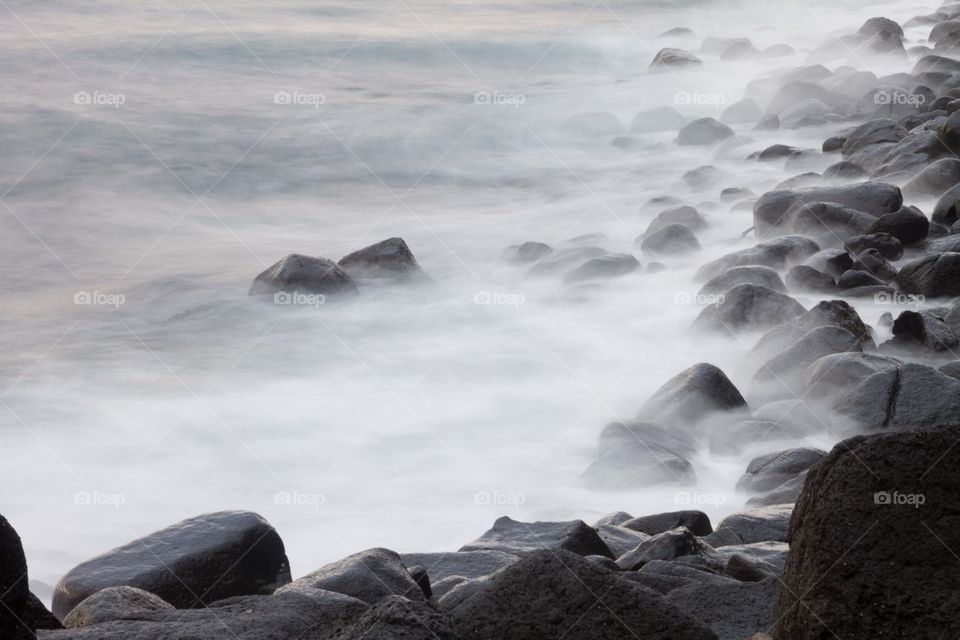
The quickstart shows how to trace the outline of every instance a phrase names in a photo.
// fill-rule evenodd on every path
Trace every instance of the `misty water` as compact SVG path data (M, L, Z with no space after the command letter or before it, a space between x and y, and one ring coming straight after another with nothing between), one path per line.
M629 147L613 145L639 111L669 104L687 115L712 115L741 97L748 80L797 64L829 34L853 32L871 14L900 21L933 8L911 3L749 1L712 3L435 1L121 2L14 1L1 7L0 237L4 258L0 427L3 451L4 511L23 537L35 592L46 598L58 577L82 560L186 517L222 509L249 509L265 515L284 538L295 576L361 549L380 545L403 551L455 549L478 536L503 513L519 519L592 519L617 508L641 514L694 506L716 518L744 506L733 485L760 445L735 457L696 457L697 486L614 492L590 490L580 481L605 423L631 419L654 389L691 363L714 362L746 393L759 362L747 355L753 341L692 336L687 329L698 313L693 272L709 259L753 243L751 212L718 201L720 187L747 187L759 194L788 176L780 166L745 161L747 154L776 142L816 147L830 128L766 134L740 130L737 143L706 149L675 146L675 133L635 134ZM570 287L555 277L530 277L499 259L507 246L534 239L561 249L585 234L605 234L586 243L647 258L633 242L661 208L644 204L666 194L700 207L712 224L700 237L702 253L596 286ZM337 258L391 236L403 236L434 282L426 287L367 289L355 301L282 307L246 296L252 277L289 252ZM692 28L698 37L677 43L696 50L704 36L749 36L759 48L787 42L798 54L722 65L707 54L702 72L649 75L646 66L666 41L656 36L677 25ZM731 173L723 183L697 194L680 179L686 171L707 163ZM879 74L910 69L905 60L863 62ZM865 303L857 308L871 324L882 312Z

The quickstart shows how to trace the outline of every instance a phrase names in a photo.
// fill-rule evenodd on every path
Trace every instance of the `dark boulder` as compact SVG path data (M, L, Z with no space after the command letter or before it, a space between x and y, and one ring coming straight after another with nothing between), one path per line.
M713 530L709 517L701 511L693 510L684 510L675 512L663 513L629 519L621 524L625 528L641 532L652 536L680 527L685 527L697 536L704 536L710 534Z
M699 300L707 297L722 294L734 286L741 284L752 284L764 286L775 291L786 292L784 283L777 272L769 267L761 266L744 266L729 268L721 274L707 281L701 288L697 296Z
M632 530L622 526L610 525L595 527L598 534L610 550L614 557L618 557L634 548L642 542L648 539L650 536L641 532ZM591 556L591 558L600 558L603 556ZM609 559L605 558L603 559L609 561Z
M295 254L290 254L262 272L256 277L249 290L249 295L259 295L276 294L280 292L291 293L302 293L328 295L357 294L357 288L353 280L339 265L328 259Z
M763 542L786 542L790 516L793 506L789 504L761 507L745 512L733 514L723 519L718 525L714 533L703 538L704 542L715 547Z
M640 267L640 262L631 254L610 254L591 259L581 265L564 276L564 280L569 283L577 283L592 280L617 278L632 273Z
M56 586L53 597L53 612L62 620L75 606L100 589L117 586L132 586L154 594L179 609L205 606L212 602L233 596L267 594L290 581L290 570L281 538L268 522L255 513L240 511L225 511L194 517L139 539L87 561L70 570Z
M176 609L158 596L138 588L125 586L103 588L86 598L70 611L63 621L65 628L80 628L112 621L135 618L147 612L170 610Z
M932 431L889 434L855 438L839 443L822 463L812 469L790 524L790 552L776 603L774 637L801 640L832 638L950 637L960 632L957 615L960 599L951 550L960 547L960 529L956 528L954 507L960 464L955 428Z
M864 179L870 174L858 164L848 161L840 161L827 167L822 174L825 179L835 182L850 181Z
M338 264L351 278L360 281L398 281L413 282L428 279L405 241L397 236L351 253L341 258Z
M922 295L930 298L945 297L952 297L960 295L960 253L949 252L928 255L904 264L900 269L896 278L897 284L905 293Z
M886 214L875 219L867 230L867 234L886 233L896 238L904 245L916 244L926 238L929 231L929 221L923 213L915 207L903 207L897 212Z
M678 134L677 143L685 146L696 145L696 146L713 144L733 136L734 132L730 127L712 118L701 118L691 122L680 129Z
M859 270L848 270L841 275L837 282L837 288L840 290L846 290L861 287L881 286L885 282L868 272Z
M831 203L820 202L804 204L794 211L791 231L812 237L822 246L842 244L847 238L862 234L868 231L876 220L873 216L851 208Z
M843 246L855 256L868 249L875 249L885 258L889 260L897 260L901 258L903 254L903 244L895 237L887 233L874 233L856 236L847 239Z
M701 250L700 244L693 232L686 226L682 224L671 224L654 232L644 238L641 243L641 247L645 254L655 257L676 256L690 253Z
M427 596L408 570L397 553L384 548L374 548L357 553L318 569L281 588L277 593L282 593L306 588L323 590L346 595L372 605L389 596L398 595L413 600L425 600Z
M503 256L503 260L515 264L528 264L535 263L553 253L553 249L545 243L528 241L520 245L511 247L507 249Z
M461 576L468 579L475 579L490 575L516 561L518 557L512 554L494 550L420 553L405 553L400 556L402 563L407 567L419 566L423 567L434 584L450 576Z
M774 620L774 606L776 598L777 579L766 578L753 582L718 585L696 584L675 589L666 596L667 601L711 628L719 640L744 640L764 637L758 634L769 629Z
M60 629L60 623L47 611L45 606L29 591L27 564L20 537L10 523L0 515L0 634L11 640L34 640L37 629Z
M731 267L742 266L765 266L778 270L782 270L802 261L820 250L819 245L813 240L800 236L786 236L760 243L754 246L725 255L701 267L695 275L695 280L704 281L719 275Z
M846 138L842 151L845 159L872 146L882 144L895 144L905 137L907 131L891 119L883 118L864 123L855 128Z
M803 190L782 190L769 192L763 195L754 206L754 223L760 237L787 228L792 224L796 213L803 205L811 203L829 203L854 209L875 217L898 211L903 203L902 195L898 186L877 182L865 182L846 185L810 188Z
M785 281L789 290L807 293L833 293L836 289L836 281L833 276L806 265L794 265L787 273L785 277Z
M802 397L813 398L826 398L841 395L875 373L894 370L901 364L899 360L890 357L860 352L845 352L827 355L816 360L806 370Z
M703 309L694 323L694 328L729 333L767 329L773 326L786 322L803 314L805 310L797 301L786 295L759 285L740 284L727 291L722 300Z
M641 420L645 419L656 420L665 424L690 424L695 423L716 412L738 412L746 410L746 400L720 368L708 363L698 363L676 375L661 386L645 403L638 416Z
M868 344L871 339L871 331L863 322L856 310L847 302L840 300L824 300L790 322L776 326L761 337L752 350L752 354L765 358L772 357L813 330L822 327L839 327L857 337L861 344Z
M612 554L595 530L579 520L567 522L544 522L524 523L504 516L497 519L492 528L475 541L461 547L460 551L494 550L517 555L529 554L538 550L567 551L583 556L596 555L612 558Z
M960 182L960 159L950 157L937 160L926 167L903 186L903 193L910 197L940 197L946 191Z
M949 226L955 223L960 217L960 190L960 183L945 192L941 195L933 210L931 218L933 222Z
M837 326L822 326L811 330L786 349L763 364L754 376L754 383L763 383L775 387L777 391L785 391L791 396L802 392L807 367L821 357L837 353L862 351L861 339L845 329Z
M616 563L623 571L637 570L650 561L659 560L673 560L679 557L709 553L709 547L703 544L698 537L685 527L679 527L655 535L642 542L633 549L617 558Z
M673 207L662 211L652 220L641 238L646 237L655 232L674 224L682 224L694 231L701 230L707 226L706 220L699 212L696 208L684 205L684 206Z
M882 430L912 430L928 428L942 424L960 424L960 381L924 365L908 363L890 371L881 371L867 378L837 400L833 407L835 413L840 419L835 426L854 432L868 432Z
M531 554L495 575L479 590L452 611L458 637L480 640L524 640L562 636L567 640L622 640L624 635L637 640L716 640L716 635L705 626L664 601L662 597L623 578L619 574L570 553L541 551Z
M932 352L953 351L958 345L958 337L953 328L942 319L926 311L912 311L908 310L901 313L894 322L892 329L894 339L883 346L896 350L901 347L905 349L918 348Z
M654 58L649 67L652 72L663 72L694 67L701 67L702 63L698 57L691 53L680 49L672 48L664 48L659 51Z
M807 448L795 448L763 455L751 460L736 486L738 490L754 493L769 491L776 488L785 482L795 477L822 459L827 453L819 449Z
M750 498L746 503L746 507L752 508L783 504L791 504L796 502L803 488L808 471L804 471L774 488L768 491L760 493Z

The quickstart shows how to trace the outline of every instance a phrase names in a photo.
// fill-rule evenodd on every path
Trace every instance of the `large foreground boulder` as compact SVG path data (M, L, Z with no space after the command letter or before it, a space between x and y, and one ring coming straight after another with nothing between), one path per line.
M566 551L538 551L489 578L489 583L453 610L458 637L479 640L530 640L534 638L563 638L567 640L622 640L626 637L636 640L716 640L716 635L707 627L668 603L661 597L621 577L615 572Z
M827 638L946 638L960 635L960 598L954 550L960 548L960 534L955 506L960 474L960 450L955 446L958 438L956 427L929 431L887 434L855 438L839 443L822 463L812 469L790 522L790 552L776 604L774 638L786 640L823 640Z
M358 290L353 280L337 263L322 257L314 257L297 254L290 254L262 272L256 277L249 290L249 295L262 295L284 293L298 293L326 295L356 294Z
M53 612L61 620L79 603L100 589L118 586L132 586L154 594L177 608L199 607L232 596L268 594L290 581L290 570L281 537L267 521L255 513L240 511L225 511L194 517L134 541L80 564L66 574L55 588L53 599Z

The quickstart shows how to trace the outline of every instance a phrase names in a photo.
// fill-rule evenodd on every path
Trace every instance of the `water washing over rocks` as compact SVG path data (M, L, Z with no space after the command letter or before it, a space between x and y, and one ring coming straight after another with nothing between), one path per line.
M646 6L587 13L533 3L537 26L495 2L478 15L462 2L432 9L408 5L402 15L289 0L267 22L254 4L173 17L175 44L141 15L106 2L130 35L101 40L103 16L64 7L63 21L18 2L10 9L54 44L13 39L11 67L37 69L35 57L53 54L62 68L44 70L45 88L6 104L0 162L12 228L4 245L14 265L7 328L8 486L18 488L0 519L0 636L19 640L468 638L750 639L942 637L958 634L953 560L960 546L951 518L960 462L960 104L959 5L913 8L811 6L792 28L759 6L718 22L726 6ZM173 86L196 86L198 94L169 99Z

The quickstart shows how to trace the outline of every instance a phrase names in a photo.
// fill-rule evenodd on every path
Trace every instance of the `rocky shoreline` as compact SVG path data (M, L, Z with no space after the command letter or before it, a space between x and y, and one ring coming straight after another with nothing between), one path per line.
M960 165L960 33L960 5L948 4L903 26L930 28L925 42L909 43L900 24L883 17L869 18L856 33L832 40L810 53L807 65L758 79L720 117L689 120L669 106L638 115L633 132L676 131L676 145L737 149L751 130L800 132L836 123L834 134L813 150L778 143L744 156L745 162L777 162L798 173L760 196L706 164L682 177L699 194L717 191L717 203L753 211L755 245L700 265L696 277L702 309L690 331L750 341L750 358L757 361L752 405L720 368L698 363L672 377L645 402L632 422L606 425L582 481L599 490L635 490L654 485L690 486L696 477L695 453L705 445L713 454L748 451L759 442L767 452L750 459L736 488L752 496L744 510L715 523L697 509L640 515L616 511L595 522L520 522L506 517L456 552L397 553L384 548L362 551L293 580L281 534L256 513L234 511L199 515L87 561L68 572L55 589L51 612L29 591L24 551L13 525L0 516L0 636L17 640L207 639L522 638L706 640L949 637L960 633L956 571L960 544L953 506L960 479ZM672 259L695 260L709 218L673 195L647 203L662 210L636 242L650 263L589 244L558 249L533 240L507 249L502 259L526 275L554 276L577 288L643 270L653 277ZM315 304L365 294L383 286L421 286L431 281L404 240L393 237L339 259L290 254L256 277L249 295L279 304ZM728 63L748 57L784 55L786 44L759 51L746 39L706 38L697 52L665 47L651 63L651 73L680 73L702 66L701 55ZM863 54L915 60L912 72L880 77L845 64ZM875 327L863 321L856 307L870 301L913 307L884 315ZM815 435L839 441L830 452L807 446L782 447ZM664 38L681 41L694 36L678 28ZM793 296L823 296L808 309ZM632 136L619 136L612 143L628 150ZM936 201L928 212L912 203Z

